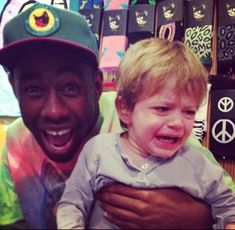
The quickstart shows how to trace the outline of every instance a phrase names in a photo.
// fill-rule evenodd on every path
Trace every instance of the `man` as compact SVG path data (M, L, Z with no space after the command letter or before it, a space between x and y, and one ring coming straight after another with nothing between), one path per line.
M1 187L0 204L1 208L0 219L0 225L11 224L23 219L30 228L55 228L55 206L64 189L64 183L70 174L85 142L91 137L100 132L107 132L120 129L113 102L115 94L102 94L102 75L98 68L98 52L95 40L86 22L81 15L42 4L36 4L17 16L6 24L4 32L4 46L0 53L0 62L6 69L9 75L9 79L19 103L22 116L11 125L8 130L6 143L1 156L0 180ZM103 203L104 215L111 221L121 227L143 228L208 227L212 223L209 207L177 189L145 190L131 188L121 185L114 185L101 192L99 198ZM233 184L231 178L227 176L228 183ZM195 143L195 138L190 141ZM198 143L197 148L202 148Z

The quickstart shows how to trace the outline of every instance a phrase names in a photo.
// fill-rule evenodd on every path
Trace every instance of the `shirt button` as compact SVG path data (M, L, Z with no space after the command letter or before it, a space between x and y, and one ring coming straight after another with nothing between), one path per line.
M142 170L147 170L149 168L149 164L148 163L144 163L141 167Z
M143 179L144 175L142 172L139 172L138 174L138 178L141 179Z

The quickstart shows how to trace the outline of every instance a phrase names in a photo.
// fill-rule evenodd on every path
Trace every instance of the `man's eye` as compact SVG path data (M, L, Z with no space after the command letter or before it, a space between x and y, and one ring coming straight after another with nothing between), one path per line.
M27 88L26 88L25 92L26 92L28 96L33 97L38 97L42 95L43 94L43 90L39 87L29 87Z
M76 85L68 85L64 87L63 92L65 95L70 96L77 96L79 94L79 90L80 91L78 86Z

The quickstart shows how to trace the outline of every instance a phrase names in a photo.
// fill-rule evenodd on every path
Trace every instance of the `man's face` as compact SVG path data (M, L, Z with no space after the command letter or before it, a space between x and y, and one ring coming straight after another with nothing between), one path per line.
M49 52L39 52L35 53L31 52L27 57L23 57L18 63L14 70L11 82L18 100L24 123L33 134L41 147L49 158L58 162L65 162L71 159L77 152L83 142L87 140L95 125L99 114L98 102L101 91L101 80L98 73L89 68L89 63L85 64L77 56L64 52L63 53L57 52L52 54Z

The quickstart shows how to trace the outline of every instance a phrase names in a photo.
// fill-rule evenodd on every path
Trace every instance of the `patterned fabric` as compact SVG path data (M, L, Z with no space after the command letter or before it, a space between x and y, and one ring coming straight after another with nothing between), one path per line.
M103 29L102 40L101 45L100 68L105 72L109 72L116 71L127 47L127 37L126 37L128 9L128 0L112 1L108 0L104 2L104 13L103 22L104 20Z
M32 5L30 4L35 3L35 1L27 0L20 0L22 1L16 0L9 0L11 1L7 1L3 8L1 13L0 30L0 48L1 48L3 44L2 35L3 30L5 23L15 16L24 9L28 5Z
M193 131L200 142L202 142L206 134L206 128L205 130L206 125L206 121L204 120L195 120L193 127Z
M197 112L195 118L194 126L193 127L193 131L196 137L197 137L200 142L202 142L206 134L207 130L207 124L208 110L209 98L209 94L211 86L211 84L207 84L207 95L205 100L200 107Z
M124 9L128 9L129 5L129 1L127 0L104 0L104 10L111 10Z
M126 36L118 35L120 36L117 35L113 36L104 36L102 40L102 49L100 61L100 68L106 72L109 72L116 71L125 52L127 45L127 38Z
M176 40L181 40L182 38L181 34L178 39L177 36L179 29L177 29L177 25L176 24L178 23L174 22L171 22L173 23L166 24L159 27L158 26L157 33L157 37L169 40L171 41ZM176 32L177 30L177 34Z
M235 69L235 14L235 4L234 0L227 0L225 1L218 1L217 14L217 26L218 24L217 33L217 49L218 53L217 58L218 69L217 74L224 75L234 75Z
M224 26L220 26L219 25L217 34L218 36L217 42L218 48L218 72L219 74L231 72L231 69L234 64L235 54L235 25L228 25Z
M144 4L155 5L157 1L158 0L131 0L131 5Z
M185 44L186 44L196 53L200 60L202 64L210 66L212 63L212 25L207 25L203 26L199 26L187 28L185 31Z
M128 38L128 46L129 46L135 43L140 40L156 36L155 35L155 12L156 7L148 4L144 4L140 5L134 5L129 8L127 36Z
M219 46L218 53L218 57L219 61L221 61L232 60L232 59L235 55L235 25L229 25L227 26L220 26L218 29L218 48Z
M184 42L196 53L200 60L202 64L210 68L212 64L212 46L213 24L214 8L215 0L192 0L187 2L186 6L185 25L186 29L185 30Z
M74 0L70 0L70 2L76 2L77 5L78 3L78 9L85 9L102 8L103 6L103 1L101 0L85 0L87 1L81 0L76 1Z
M184 34L183 18L184 12L184 5L182 0L175 0L174 2L167 0L165 1L161 1L157 6L157 14L156 37L166 39L171 41L175 40L182 41Z
M7 166L8 164L8 160L6 154L6 149L2 150L1 148L0 163L0 179L1 185L0 194L0 226L5 225L12 224L19 220L21 220L23 217L19 202L18 197L15 191L14 183L13 182L12 177Z

